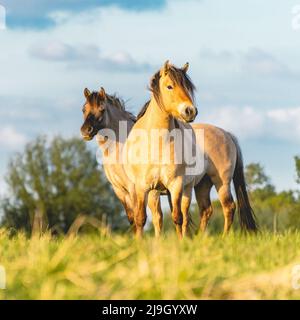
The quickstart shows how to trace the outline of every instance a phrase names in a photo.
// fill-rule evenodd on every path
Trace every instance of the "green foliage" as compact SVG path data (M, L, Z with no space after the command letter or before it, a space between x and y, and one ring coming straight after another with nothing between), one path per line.
M50 142L44 137L40 137L26 146L23 153L16 154L10 162L6 179L10 192L9 196L3 201L2 208L4 216L2 222L4 226L19 229L24 229L30 233L35 218L39 216L43 221L43 225L59 232L66 232L79 214L92 216L101 219L107 218L114 228L124 227L124 217L121 213L121 207L104 175L98 168L96 158L88 149L85 142L76 138L68 139L57 137Z
M246 182L248 186L251 190L260 188L264 188L265 186L269 185L270 181L269 177L265 174L264 169L259 163L251 163L246 166L245 171L245 176Z
M300 157L296 156L294 157L296 169L296 181L299 185L300 183Z
M245 173L248 182L250 186L250 197L252 201L252 205L258 219L262 228L275 231L276 232L289 228L296 229L300 228L300 204L297 192L289 190L288 191L276 192L275 187L271 184L270 179L265 173L263 167L258 163L248 164L246 168Z

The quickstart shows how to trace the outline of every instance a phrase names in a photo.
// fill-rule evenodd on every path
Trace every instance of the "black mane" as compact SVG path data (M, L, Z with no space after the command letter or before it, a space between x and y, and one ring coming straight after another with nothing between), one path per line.
M115 94L112 95L106 94L106 98L110 103L111 104L116 107L122 111L126 112L129 116L132 121L136 122L137 119L136 118L131 112L127 111L125 107L125 103L123 99L119 97ZM99 92L92 92L88 98L88 102L92 105L100 105L104 100L103 96L101 96Z

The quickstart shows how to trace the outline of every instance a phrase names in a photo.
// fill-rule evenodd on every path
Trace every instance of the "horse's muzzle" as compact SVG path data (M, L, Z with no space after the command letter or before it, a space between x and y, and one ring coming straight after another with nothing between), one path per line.
M86 135L82 135L82 138L86 141L91 141L93 138L93 136Z
M82 137L85 141L89 141L92 140L95 135L94 128L91 126L84 125L81 129L81 133Z
M187 106L182 110L181 114L182 118L187 122L191 122L194 121L198 113L198 111L196 107L192 106Z

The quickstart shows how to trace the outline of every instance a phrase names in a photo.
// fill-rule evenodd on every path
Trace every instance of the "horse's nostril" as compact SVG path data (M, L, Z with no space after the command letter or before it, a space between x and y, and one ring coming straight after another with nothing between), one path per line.
M188 116L192 116L193 115L193 111L192 108L188 107L187 107L185 111L186 115Z
M90 126L87 128L87 131L90 135L93 131L93 128L94 127Z

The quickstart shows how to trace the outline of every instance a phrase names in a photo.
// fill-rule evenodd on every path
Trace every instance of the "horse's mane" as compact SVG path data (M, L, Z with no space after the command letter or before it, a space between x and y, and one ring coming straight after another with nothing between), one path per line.
M140 111L137 116L137 120L138 120L145 114L150 103L150 100L146 102Z
M112 95L106 94L106 98L110 104L111 104L120 110L126 113L132 121L136 122L136 117L130 112L126 110L125 103L123 99L119 97L115 94ZM103 97L98 93L100 92L94 92L88 97L88 101L90 104L94 104L101 105L99 104L103 101Z
M194 99L194 95L195 87L189 76L187 75L185 71L172 65L172 66L169 67L168 74L170 78L174 83L182 88L188 96L190 96L193 101ZM150 90L153 94L155 99L159 105L162 105L160 87L159 88L160 75L160 71L158 71L152 78L150 84ZM137 117L138 121L145 113L148 107L149 107L150 101L148 101L143 107L139 113Z

